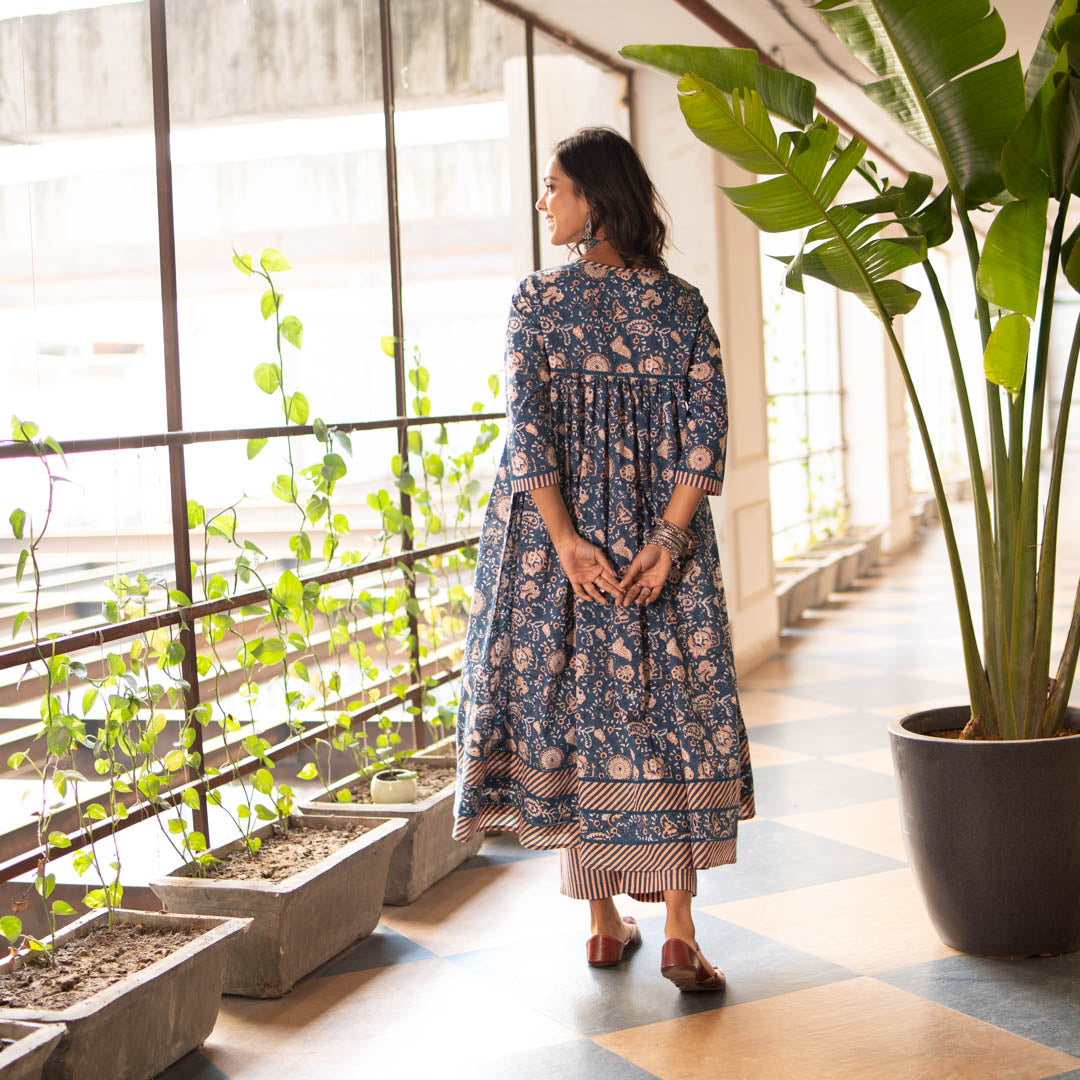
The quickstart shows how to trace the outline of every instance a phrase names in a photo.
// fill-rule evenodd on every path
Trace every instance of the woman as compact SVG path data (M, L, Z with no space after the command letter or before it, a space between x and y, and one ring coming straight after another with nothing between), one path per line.
M698 870L735 861L737 822L754 814L751 766L739 704L718 554L706 494L721 493L728 416L719 346L699 291L668 272L663 257L665 231L652 185L632 145L611 129L582 129L556 146L537 205L554 245L569 245L580 257L572 263L525 277L512 298L506 349L507 440L484 522L466 644L457 729L458 778L454 836L463 842L482 830L513 830L527 848L559 848L563 894L590 901L589 964L610 967L641 939L634 919L619 915L612 897L619 893L667 904L661 971L683 991L723 989L724 977L698 949L691 909Z

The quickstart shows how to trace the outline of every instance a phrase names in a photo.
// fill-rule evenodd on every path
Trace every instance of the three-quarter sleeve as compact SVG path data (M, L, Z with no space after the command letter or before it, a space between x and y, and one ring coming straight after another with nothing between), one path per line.
M728 424L726 392L719 341L708 316L707 306L702 301L687 378L686 418L682 433L682 451L674 475L675 482L699 488L711 495L720 495L723 485Z
M524 283L514 293L508 322L505 361L505 379L508 427L507 454L513 493L559 484L560 477L552 427L550 393L551 375L537 309Z

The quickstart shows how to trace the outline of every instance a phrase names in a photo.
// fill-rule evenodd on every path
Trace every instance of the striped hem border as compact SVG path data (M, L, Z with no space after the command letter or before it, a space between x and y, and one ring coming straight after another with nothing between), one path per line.
M533 849L548 849L567 848L579 840L580 829L576 820L549 826L536 825L527 821L518 809L508 806L490 806L482 809L473 817L456 820L452 833L452 838L462 843L467 842L477 834L488 831L516 833L522 847Z
M601 868L585 868L581 866L577 845L560 849L560 892L570 898L587 900L602 899L624 893L644 902L663 902L665 889L687 890L694 896L697 892L697 872L691 867L673 868L656 872L625 872Z
M683 484L702 490L711 495L720 495L722 490L722 482L717 476L695 472L680 468L674 472L674 483Z
M578 802L582 810L598 812L709 811L729 808L739 802L740 780L736 778L687 781L681 778L640 781L608 781L582 778L579 782Z
M507 778L519 784L529 796L541 799L559 797L572 791L578 782L576 774L572 769L565 767L548 770L537 769L505 750L495 750L486 759L463 755L460 771L460 782L463 789L480 787L488 777Z
M583 868L599 868L623 871L654 872L690 866L700 870L736 862L737 836L707 841L683 841L668 843L641 843L581 842L580 858Z
M543 487L558 485L560 480L559 470L555 468L542 473L524 477L515 478L511 480L511 492L516 493Z

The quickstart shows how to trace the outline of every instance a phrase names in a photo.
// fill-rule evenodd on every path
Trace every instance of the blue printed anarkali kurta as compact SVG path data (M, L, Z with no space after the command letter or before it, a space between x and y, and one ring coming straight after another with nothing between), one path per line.
M740 711L720 566L708 500L703 499L691 523L692 549L651 604L625 607L576 598L528 490L558 483L579 534L604 550L619 573L631 562L651 524L662 516L677 482L720 494L724 470L728 412L719 345L699 291L664 270L613 267L583 260L525 277L512 299L506 346L507 439L483 525L463 666L457 730L458 776L454 836L464 841L480 830L513 830L527 848L579 847L580 866L634 872L708 867L735 861L737 821L754 816L752 776L745 727Z

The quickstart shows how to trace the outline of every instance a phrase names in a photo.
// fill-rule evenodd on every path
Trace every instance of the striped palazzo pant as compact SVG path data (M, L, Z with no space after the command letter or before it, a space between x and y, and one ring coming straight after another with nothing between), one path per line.
M575 846L560 848L560 892L570 898L591 900L608 898L623 893L629 894L633 899L645 902L663 902L664 891L674 889L687 890L694 896L697 891L697 874L693 867L645 871L624 871L601 868L586 868L581 865L579 847Z

